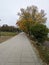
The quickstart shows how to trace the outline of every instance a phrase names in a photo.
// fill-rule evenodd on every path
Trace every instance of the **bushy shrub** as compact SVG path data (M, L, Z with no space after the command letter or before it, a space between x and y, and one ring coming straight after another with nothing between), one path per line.
M47 27L45 25L41 24L38 24L31 27L31 34L35 36L34 37L38 40L37 41L41 43L42 42L44 42L47 37L48 31Z

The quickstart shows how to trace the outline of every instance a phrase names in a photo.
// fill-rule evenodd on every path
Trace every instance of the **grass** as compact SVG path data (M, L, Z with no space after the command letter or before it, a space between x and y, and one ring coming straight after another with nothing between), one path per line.
M1 43L11 38L16 35L18 34L15 32L0 32L0 43Z
M34 38L33 39L30 37L29 37L31 40L31 42L38 51L40 56L44 63L48 63L46 64L49 65L49 48L45 47L47 46L37 44Z
M0 43L1 43L13 37L14 36L1 36L0 39Z
M40 56L44 62L45 62L49 65L49 49L47 49L47 47L40 45L41 46L36 45L37 50L38 49Z
M14 36L18 33L15 32L0 32L0 36Z

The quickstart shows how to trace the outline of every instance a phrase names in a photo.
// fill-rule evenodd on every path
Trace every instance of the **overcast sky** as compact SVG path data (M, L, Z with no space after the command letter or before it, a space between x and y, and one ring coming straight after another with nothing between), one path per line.
M16 20L17 22L18 17L17 13L19 12L21 8L26 8L27 6L36 5L39 9L40 11L42 9L46 11L44 12L48 14L46 15L47 17L47 23L46 24L49 28L49 0L0 0L0 16L1 22L0 20L0 25L6 24L11 25L16 25Z

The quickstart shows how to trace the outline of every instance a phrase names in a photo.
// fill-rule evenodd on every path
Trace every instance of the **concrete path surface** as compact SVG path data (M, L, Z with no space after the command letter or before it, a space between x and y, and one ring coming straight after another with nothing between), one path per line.
M25 34L26 33L20 33L20 34L6 41L1 44L0 45L0 65L43 65L41 60L36 53L34 49L34 47L32 47L29 40Z

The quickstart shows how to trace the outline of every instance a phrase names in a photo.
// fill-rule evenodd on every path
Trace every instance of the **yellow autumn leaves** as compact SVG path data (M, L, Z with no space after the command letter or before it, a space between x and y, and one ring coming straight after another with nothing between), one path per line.
M38 8L35 6L32 6L28 7L25 9L22 8L21 11L21 13L19 13L19 21L18 19L17 23L20 29L28 33L30 30L31 26L35 25L39 23L39 24L42 23L42 24L45 23L47 18L45 16L44 10L38 11Z

